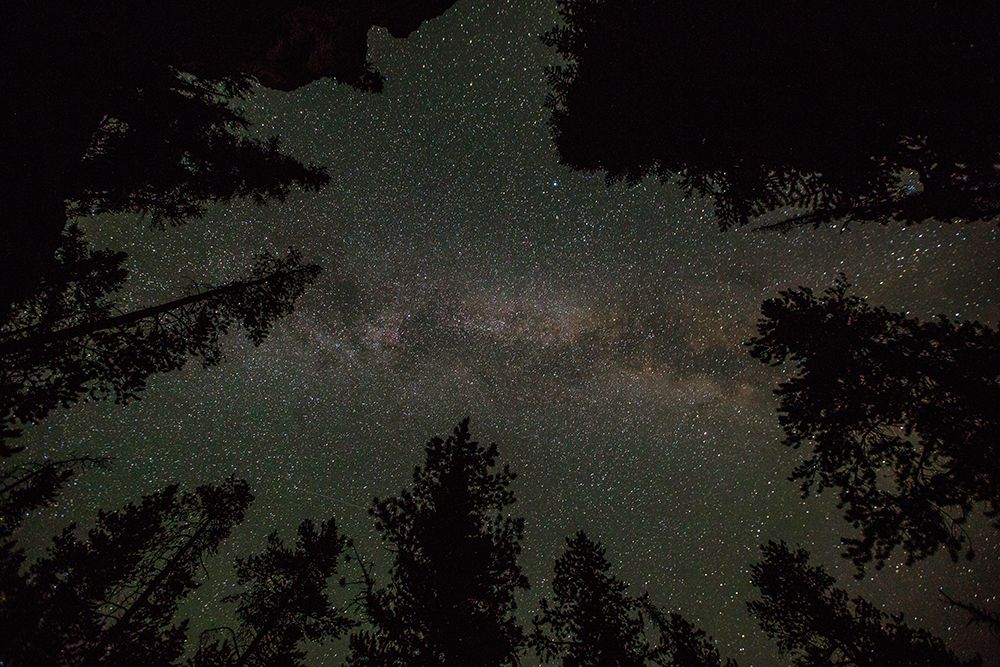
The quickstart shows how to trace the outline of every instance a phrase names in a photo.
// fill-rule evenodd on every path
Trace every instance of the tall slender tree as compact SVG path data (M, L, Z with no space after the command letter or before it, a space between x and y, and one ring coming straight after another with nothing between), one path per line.
M198 571L205 556L213 553L235 525L241 521L252 497L246 483L232 478L220 485L203 485L192 492L183 492L175 485L143 497L141 503L128 505L119 511L101 511L95 525L82 540L72 524L55 538L47 554L18 575L15 581L4 581L4 594L0 596L0 614L7 622L3 630L7 638L0 649L0 658L11 667L47 664L74 665L172 665L182 656L186 639L186 622L175 622L176 604L198 585Z
M19 449L9 442L21 433L22 425L43 419L58 406L67 407L82 399L112 398L121 403L137 397L151 375L181 368L190 359L198 359L204 367L217 364L222 356L220 340L233 326L240 326L255 345L262 343L275 320L291 311L295 301L320 272L316 265L303 264L297 252L289 251L284 257L260 256L249 276L224 285L202 288L174 300L123 313L113 297L126 278L123 254L91 250L75 228L70 228L56 266L30 301L23 303L0 329L0 455L8 455Z
M24 601L32 599L34 592L23 574L26 558L24 550L18 543L15 533L29 515L54 503L65 484L81 470L90 467L107 467L108 459L99 457L80 456L65 459L36 461L14 465L8 460L3 460L0 475L0 626L4 633L13 632L22 624L31 607L22 605ZM0 658L4 657L4 650L0 648Z
M209 206L241 197L260 204L285 198L293 189L317 190L329 181L323 168L303 163L282 151L277 138L256 136L242 106L259 83L285 91L325 77L368 91L380 91L382 79L367 57L367 33L372 26L382 26L402 38L451 6L455 0L363 0L287 2L283 0L151 3L133 0L102 6L16 0L0 8L0 55L6 64L5 98L9 103L0 117L0 130L7 139L0 174L7 195L0 223L0 457L19 449L8 441L19 434L21 425L43 419L54 406L71 404L83 396L126 398L136 394L150 373L178 369L190 355L212 364L218 357L217 337L235 322L242 322L254 339L277 317L288 312L305 285L315 277L315 267L301 266L298 257L260 262L252 277L125 315L110 316L113 305L103 296L123 287L122 253L83 251L76 229L65 230L70 220L102 214L132 214L157 226L180 223L203 214ZM58 323L60 315L76 321Z
M785 445L809 452L790 478L801 483L803 496L833 488L847 520L861 532L859 537L845 538L846 556L854 561L860 573L869 562L880 568L897 547L903 549L909 563L944 549L953 557L974 554L963 525L970 514L980 505L996 530L1000 522L1000 332L975 322L956 322L942 316L928 322L870 305L863 298L849 293L849 285L843 277L819 296L807 288L789 290L763 304L756 337L748 343L752 356L767 364L791 366L796 373L774 390L780 400L779 419L785 431Z
M602 545L579 531L574 537L568 538L565 552L556 560L551 599L542 598L539 613L534 617L531 644L545 664L557 663L565 667L737 667L732 660L723 660L707 635L678 614L664 612L653 604L645 593L635 598L629 594L627 584L613 575Z
M529 585L518 563L524 521L509 514L516 497L509 487L515 476L507 466L497 469L498 446L478 444L470 435L468 419L464 419L447 438L434 437L426 444L424 465L414 469L412 489L403 490L397 497L374 501L370 513L393 558L388 582L380 585L366 576L367 583L360 599L370 627L352 635L348 664L356 667L373 665L483 667L516 663L524 641L523 632L515 616L517 591Z

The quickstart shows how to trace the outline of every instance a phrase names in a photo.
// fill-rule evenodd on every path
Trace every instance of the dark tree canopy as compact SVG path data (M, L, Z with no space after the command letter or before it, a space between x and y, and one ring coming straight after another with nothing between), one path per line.
M253 497L245 481L234 479L184 492L176 483L115 511L100 511L94 526L84 534L73 523L53 538L47 553L29 563L15 535L27 513L54 503L63 485L81 468L107 465L106 459L79 457L15 465L4 459L0 487L0 664L11 667L34 667L38 665L204 667L303 666L307 644L340 637L354 624L327 594L330 581L335 575L347 542L332 519L317 525L307 519L299 525L294 543L288 546L275 532L269 535L261 552L236 560L236 580L242 591L222 601L235 603L236 628L220 627L202 632L196 643L187 620L177 618L179 606L207 575L205 562L243 519Z
M213 553L243 516L253 496L244 482L232 479L220 485L206 485L185 493L175 485L146 496L137 504L130 504L117 511L102 511L84 539L72 524L54 538L48 553L25 569L5 572L12 577L3 581L0 613L6 638L0 651L3 663L12 667L49 664L68 665L172 665L183 655L186 638L186 622L176 622L174 618L179 601L196 588L203 557Z
M193 659L193 667L242 667L264 665L302 666L305 655L304 641L321 642L339 637L353 625L350 619L337 610L327 595L327 588L337 569L347 541L338 531L333 519L318 526L307 520L299 525L295 543L289 548L275 532L268 536L264 552L236 561L237 580L244 590L228 600L238 602L237 611L241 626L236 630L214 631L223 638L201 644Z
M722 227L742 224L771 210L809 210L799 222L818 222L843 217L861 220L989 219L1000 213L1000 120L994 110L1000 106L1000 34L1000 4L986 0L960 3L903 1L842 3L785 0L763 3L700 2L693 0L559 0L564 22L545 36L567 63L550 70L551 131L563 162L576 169L604 171L611 179L676 178L689 192L714 197Z
M155 225L178 224L203 214L207 204L246 197L261 205L271 200L283 201L293 187L316 191L329 181L323 168L304 165L282 152L276 137L260 141L249 136L250 125L239 108L232 104L251 95L251 80L243 78L209 82L169 69L152 73L133 94L120 100L120 108L102 117L64 195L70 218L107 213L134 213L146 217Z
M106 457L79 456L65 459L35 461L7 466L0 473L0 544L12 545L9 539L30 513L51 505L57 499L66 483L82 469L90 467L107 468L110 461Z
M202 215L211 204L241 197L262 203L283 199L293 188L318 189L329 180L322 168L306 165L281 152L277 138L255 138L239 104L251 94L255 82L287 91L325 76L370 91L381 89L381 79L367 58L367 31L381 25L400 38L449 8L454 0L387 0L219 2L124 2L75 5L47 0L15 0L2 9L0 52L5 62L3 132L6 142L0 173L7 194L0 227L0 456L18 449L5 441L20 434L22 425L43 419L54 407L110 396L122 402L136 395L150 374L177 369L194 356L207 366L219 361L219 338L238 323L257 344L275 319L287 313L319 269L302 264L297 254L262 258L247 278L125 314L118 313L112 295L125 285L124 253L90 250L69 219L100 214L139 214L155 225L174 224Z
M904 667L974 667L982 664L979 658L961 659L948 649L940 639L923 630L903 624L901 615L890 616L860 596L852 598L844 591L835 587L835 580L822 567L809 565L807 552L800 550L792 551L783 543L770 542L762 548L764 559L752 567L752 579L762 598L750 602L748 607L768 636L777 641L780 652L792 660L793 667L884 667L890 665Z
M763 304L757 337L749 343L753 357L772 365L788 364L796 374L774 390L780 400L779 419L786 433L785 444L809 451L804 461L794 471L790 479L801 482L803 495L835 488L846 519L861 531L858 538L845 539L848 555L860 569L870 561L880 568L895 548L902 547L910 563L943 548L955 559L963 551L973 554L962 524L980 504L996 529L1000 524L1000 332L975 322L955 322L943 316L925 322L869 304L862 298L848 293L849 286L843 278L819 296L806 287L787 291Z
M467 418L446 438L435 437L425 445L425 465L415 468L412 487L387 500L375 500L371 512L377 530L389 546L393 559L389 581L380 586L368 580L361 600L371 628L352 635L348 664L359 667L370 665L484 667L515 663L524 641L523 632L515 617L515 594L529 585L518 563L524 520L509 516L515 497L509 487L515 476L507 466L497 469L497 445L485 446L471 439Z
M303 165L279 151L276 140L251 139L243 113L229 102L247 97L254 81L287 91L325 76L367 90L380 90L382 80L367 58L367 33L372 26L384 26L401 38L451 6L455 0L341 0L287 0L151 3L138 1L77 5L44 0L14 0L3 8L1 51L6 67L4 94L9 104L1 127L8 140L0 172L8 196L0 225L6 240L0 249L0 317L12 303L28 298L57 249L67 217L108 212L141 212L156 221L176 222L200 213L209 202L247 196L258 201L283 197L293 185L316 189L327 180L321 169Z
M283 257L261 256L248 277L218 287L204 286L175 300L126 313L117 308L114 296L126 279L122 253L91 250L76 229L70 226L52 269L44 275L34 296L20 305L0 327L0 455L8 455L17 448L3 441L20 435L21 425L39 421L57 406L68 406L80 400L110 397L121 403L138 396L150 375L180 368L190 359L198 359L205 367L218 363L221 357L220 339L233 327L239 326L254 344L262 343L274 321L291 311L295 301L320 272L317 266L303 264L297 253L291 251Z
M567 667L737 667L733 661L721 659L710 638L678 614L666 614L651 603L646 595L631 597L626 584L610 573L611 566L600 543L593 541L582 531L567 540L567 550L556 560L551 599L542 598L539 612L533 620L534 629L529 640L545 664L555 663ZM647 636L654 628L658 634L657 640Z
M517 562L523 533L523 520L511 516L513 473L497 466L497 448L473 442L465 419L447 439L434 438L426 445L426 464L415 469L413 487L385 501L375 500L370 512L393 558L388 580L380 584L332 519L318 524L303 520L290 544L273 532L258 553L236 560L237 593L222 600L235 604L235 624L192 633L187 619L178 618L179 605L202 583L205 562L243 519L253 498L247 483L233 478L187 492L172 484L116 511L102 511L85 533L72 524L54 537L46 553L28 563L15 535L26 514L52 503L68 480L82 468L107 465L104 459L85 457L12 465L10 459L0 460L0 663L9 667L45 665L130 667L139 664L154 667L304 667L309 645L339 638L353 628L346 665L389 667L474 666L516 665L530 647L544 663L572 667L738 667L735 661L721 657L711 638L681 615L662 610L644 593L634 597L615 575L602 545L581 532L566 540L566 551L556 560L550 595L542 599L527 637L516 619L515 595L529 586ZM980 667L980 658L960 659L936 636L903 623L902 614L889 615L861 597L850 597L823 568L810 565L808 553L773 541L762 547L764 559L751 568L751 580L761 595L747 606L793 667ZM331 597L330 584L342 561L356 561L364 588L351 605L337 605ZM943 596L995 632L1000 623L995 612ZM362 626L347 614L354 609L362 612Z
M5 458L0 475L0 626L3 630L0 636L4 636L18 623L11 615L20 613L13 601L23 601L30 598L29 582L22 575L26 557L14 534L30 514L54 504L64 486L82 469L89 467L106 467L109 461L104 458L80 456L62 460L45 460L12 465ZM0 659L6 659L6 652L0 647Z

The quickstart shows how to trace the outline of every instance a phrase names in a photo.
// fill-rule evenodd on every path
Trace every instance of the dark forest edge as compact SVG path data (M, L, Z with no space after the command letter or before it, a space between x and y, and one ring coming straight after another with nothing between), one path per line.
M189 619L178 619L178 605L205 581L204 559L214 555L254 501L247 483L233 478L187 491L171 484L117 510L100 512L92 528L83 533L73 523L54 537L46 553L29 564L16 535L26 516L56 502L63 487L78 471L108 462L87 457L9 467L0 480L0 625L6 633L0 654L3 665L185 665L189 667L305 664L307 645L341 639L348 641L347 666L515 665L532 653L545 664L683 667L736 667L736 661L721 656L710 636L680 615L656 605L645 592L635 596L613 573L602 544L581 532L567 539L564 553L555 560L552 584L526 628L516 614L517 596L530 588L519 562L525 519L513 515L515 473L498 461L498 447L473 441L466 418L446 438L434 437L424 446L424 464L415 469L411 486L391 498L373 500L368 512L391 560L386 573L378 574L332 519L301 522L291 543L273 532L264 539L259 552L235 560L238 592L224 600L232 624L194 633ZM834 579L802 550L769 541L750 571L759 596L747 606L788 664L798 667L827 665L972 666L981 664L979 657L959 658L938 638L835 586Z
M563 60L548 71L551 136L563 163L575 170L604 173L609 183L653 177L679 185L686 195L711 199L721 230L752 223L761 231L849 223L995 222L1000 214L1000 123L993 111L1000 100L998 5L984 0L961 4L887 2L848 4L777 1L764 6L687 0L558 0L562 20L542 38ZM765 302L750 353L764 363L787 366L792 376L776 388L786 446L803 451L803 460L790 474L804 497L830 490L855 534L843 538L843 555L854 563L858 579L900 553L908 566L943 550L954 560L976 557L966 525L977 514L988 532L1000 527L1000 332L989 325L943 317L926 321L866 303L842 279L820 295L806 288L788 290ZM798 650L804 664L829 664L836 645L810 648L778 641L783 650ZM997 632L997 613L943 595L944 599ZM881 664L922 664L915 655ZM863 655L851 654L843 664L865 664Z
M120 403L138 397L151 375L179 369L193 359L208 367L222 359L221 337L239 327L255 345L261 342L277 319L287 314L320 270L291 249L283 256L260 254L249 275L223 285L198 285L174 299L126 313L118 308L116 295L128 293L127 254L90 246L76 221L103 215L127 215L158 228L203 217L211 206L239 199L262 205L285 200L294 190L317 191L330 181L324 167L301 162L284 151L277 137L256 138L243 106L259 86L287 91L324 78L368 92L380 92L384 81L366 53L369 27L381 26L400 39L448 9L455 0L346 0L342 2L172 2L153 6L139 1L118 2L112 7L15 0L4 8L4 54L10 74L5 80L7 98L16 102L16 113L3 113L3 133L10 141L0 171L8 191L0 230L0 458L18 451L23 428L81 400L112 399Z
M604 172L609 179L636 182L648 176L676 182L688 193L712 199L721 228L747 224L772 212L780 221L763 225L775 229L853 220L861 222L988 221L1000 214L1000 122L993 111L1000 103L1000 82L995 75L1000 48L994 27L1000 22L1000 6L987 0L961 3L908 3L900 0L872 3L806 3L778 0L762 6L690 0L558 0L562 21L544 37L564 62L548 70L551 135L563 163L577 170Z
M0 318L15 304L30 298L60 247L67 220L100 214L137 214L155 225L176 224L201 216L211 204L243 198L260 203L283 200L293 189L317 190L329 181L323 167L304 164L283 151L277 137L255 138L241 104L251 96L256 85L287 91L324 78L370 92L380 92L384 80L367 56L368 29L380 25L400 39L448 9L455 0L344 0L339 2L267 0L251 3L229 0L207 3L188 0L155 4L137 0L81 5L29 0L15 0L3 7L3 57L7 64L6 97L16 104L16 113L4 113L2 131L9 141L0 172L8 193L2 220L3 242L0 246Z
M253 500L247 483L233 479L187 491L171 485L121 509L102 512L87 534L68 526L39 561L27 563L15 537L25 516L52 503L77 470L108 465L97 457L16 464L17 438L24 428L82 400L137 398L151 376L197 361L206 366L220 362L222 335L239 328L257 345L318 273L296 253L261 256L248 275L223 285L200 285L165 302L122 313L116 296L128 286L124 253L90 248L73 219L101 214L134 214L153 225L180 224L237 197L263 204L326 185L326 171L285 154L276 138L254 138L242 108L257 83L284 91L323 77L375 93L383 83L366 54L366 33L375 24L401 37L449 7L452 1L229 2L117 3L114 11L17 1L8 11L9 92L20 112L5 118L11 159L1 165L9 189L0 262L0 568L4 664L298 665L307 642L347 637L350 665L505 664L530 651L563 665L731 665L702 631L615 579L600 543L578 533L556 563L554 585L527 630L516 617L516 596L529 586L518 564L524 520L509 518L513 474L496 464L497 450L473 443L464 422L450 438L432 440L410 490L371 506L372 519L395 563L381 580L331 520L302 523L291 544L273 535L235 567L242 592L229 600L236 623L192 638L176 607L202 580L200 562L217 551ZM996 3L972 2L959 12L945 3L867 3L848 8L779 1L747 17L725 3L561 0L564 23L545 38L568 62L550 72L553 138L566 165L633 181L652 174L714 199L723 228L780 213L777 229L836 221L992 220L1000 210L997 159L1000 137L994 110L1000 102ZM954 559L976 555L964 528L970 515L983 514L997 530L1000 505L1000 334L983 323L922 320L867 304L840 281L820 295L802 287L765 302L751 354L765 363L791 366L796 374L777 388L786 444L808 453L791 475L806 496L830 489L859 535L844 540L859 577L901 551L909 564L943 550ZM749 608L792 665L965 665L938 640L842 590L801 551L772 541L753 571L760 597ZM975 621L999 628L996 612L948 598ZM334 605L325 584L340 575L350 604ZM456 569L455 544L468 561Z

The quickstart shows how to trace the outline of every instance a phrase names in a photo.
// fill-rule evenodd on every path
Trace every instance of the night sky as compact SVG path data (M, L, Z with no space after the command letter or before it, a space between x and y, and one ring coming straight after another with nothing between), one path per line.
M744 609L753 592L747 571L762 541L781 538L809 549L817 561L833 566L843 584L968 649L983 641L937 598L937 588L987 604L1000 573L996 536L974 531L977 561L953 565L943 556L911 568L892 565L861 583L835 550L846 530L830 498L802 500L786 477L799 455L782 447L771 389L783 373L750 359L741 343L752 335L760 302L793 285L826 288L841 271L873 302L926 317L939 313L996 324L1000 317L1000 242L996 225L869 226L779 233L719 232L709 202L683 199L677 188L650 180L632 188L560 167L546 127L544 67L555 58L537 37L557 20L552 0L462 2L403 41L373 32L371 56L386 78L385 93L372 96L323 80L289 94L262 90L247 107L258 131L282 136L295 157L329 166L332 185L261 209L246 202L218 209L183 227L155 231L136 219L105 218L82 223L92 241L129 251L134 285L128 305L175 295L191 280L220 282L240 275L257 251L295 246L327 270L259 349L234 337L222 366L155 376L141 401L122 407L105 402L61 411L23 439L33 454L104 453L117 457L113 471L84 473L56 507L28 525L39 536L176 480L189 484L216 481L234 472L250 481L258 499L193 606L219 610L217 599L230 590L228 557L254 549L269 530L291 531L301 518L335 516L369 554L378 549L364 509L373 495L393 494L406 484L426 440L470 414L477 439L498 442L503 459L517 471L518 510L528 520L523 563L535 589L521 603L530 612L566 536L581 528L603 541L622 578L714 634L723 653L754 665L771 664L774 650ZM312 655L318 664L336 664L333 648Z

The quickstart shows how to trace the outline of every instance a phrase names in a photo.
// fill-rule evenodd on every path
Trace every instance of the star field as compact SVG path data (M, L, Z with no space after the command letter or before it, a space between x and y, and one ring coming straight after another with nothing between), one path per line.
M935 559L914 567L892 566L859 583L837 555L838 536L848 532L830 498L802 500L786 478L797 457L782 446L771 389L782 374L749 358L742 343L751 336L761 301L790 286L826 287L842 271L871 301L924 317L938 313L995 323L1000 319L1000 239L995 225L866 226L777 233L718 232L709 202L685 198L671 184L607 185L601 175L572 172L559 165L546 127L544 68L553 58L537 37L557 20L551 1L461 2L405 41L373 34L371 57L386 78L385 93L373 96L321 81L289 94L262 91L251 100L250 115L262 135L278 134L295 157L329 166L331 186L262 209L243 203L219 209L183 227L154 231L132 218L84 221L93 242L129 251L136 304L177 293L190 279L219 282L239 274L259 250L294 246L326 271L260 348L234 337L222 366L155 377L142 400L124 407L96 403L60 413L24 438L36 455L91 450L116 457L113 471L83 475L60 504L28 526L40 535L174 480L193 485L235 473L249 480L258 499L221 558L248 551L270 529L291 530L301 517L336 517L370 554L378 550L365 511L372 496L393 493L406 484L427 440L469 414L475 437L499 443L502 457L520 475L514 486L527 527L523 563L534 588L523 610L543 591L564 537L581 528L604 542L623 579L704 627L741 664L770 665L774 650L744 609L753 592L747 574L760 542L779 538L805 547L837 573L843 585L953 640L956 649L970 649L983 639L937 597L936 588L984 603L1000 570L995 536L977 536L977 560L968 564ZM196 609L213 609L229 583L224 563L195 598ZM336 665L337 646L315 654Z

